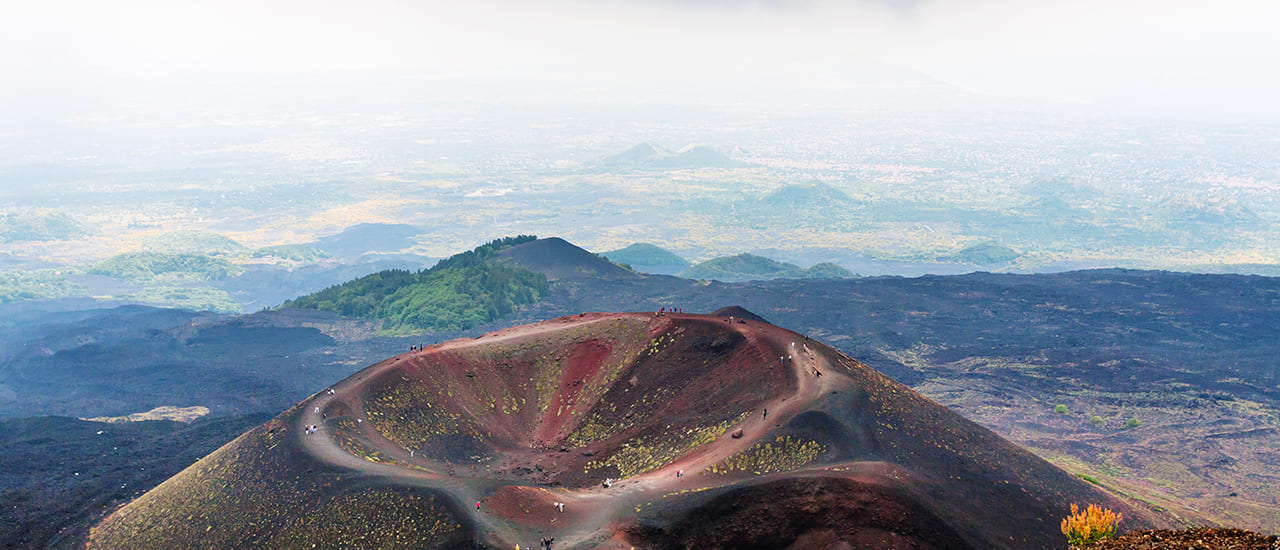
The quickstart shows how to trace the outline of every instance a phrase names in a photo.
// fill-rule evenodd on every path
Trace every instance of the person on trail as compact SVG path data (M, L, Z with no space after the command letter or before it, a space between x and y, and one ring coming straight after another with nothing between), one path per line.
M676 477L679 478L683 477L683 471L682 469L678 469L676 473Z
M765 409L764 407L763 412L762 420L767 420L767 414L768 412L766 407Z
M475 505L476 506L476 510L479 511L481 507L481 502L479 501L477 501Z

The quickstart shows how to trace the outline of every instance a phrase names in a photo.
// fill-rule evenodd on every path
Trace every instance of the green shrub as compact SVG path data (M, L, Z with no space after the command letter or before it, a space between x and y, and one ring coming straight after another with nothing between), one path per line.
M1065 404L1059 404L1054 407L1053 412L1057 414L1063 415L1068 413L1069 409Z
M1142 421L1136 418L1130 418L1125 425L1126 428L1135 428L1140 427L1144 424Z
M1095 426L1100 427L1105 424L1105 420L1100 416L1094 414L1089 420L1090 423Z

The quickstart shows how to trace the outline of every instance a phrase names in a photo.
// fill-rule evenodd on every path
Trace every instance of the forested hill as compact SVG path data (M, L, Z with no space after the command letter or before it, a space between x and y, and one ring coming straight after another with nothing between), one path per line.
M488 323L512 313L522 306L536 301L547 292L547 280L544 275L506 262L491 261L501 250L535 240L534 236L523 235L495 240L474 249L442 260L429 269L416 272L404 270L386 270L330 287L316 293L285 302L279 307L325 310L349 316L383 321L383 330L390 333L409 333L426 330L437 331L459 331Z

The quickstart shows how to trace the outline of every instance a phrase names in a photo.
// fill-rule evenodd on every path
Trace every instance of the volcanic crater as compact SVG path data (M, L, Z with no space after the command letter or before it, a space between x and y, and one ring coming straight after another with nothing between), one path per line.
M365 369L238 438L107 517L90 531L88 548L377 548L529 548L554 537L554 548L849 548L1026 549L1062 547L1057 523L1073 503L1101 503L1125 514L1130 527L1167 526L1167 517L1100 491L818 341L746 316L641 312L581 314L414 349Z

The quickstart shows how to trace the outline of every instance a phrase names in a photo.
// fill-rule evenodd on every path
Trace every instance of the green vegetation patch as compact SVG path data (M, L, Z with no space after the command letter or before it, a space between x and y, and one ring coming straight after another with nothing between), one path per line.
M405 334L428 330L464 330L491 322L516 311L522 306L535 302L548 291L546 276L519 267L490 261L500 250L537 239L531 235L496 240L470 251L442 260L432 268L414 273L406 270L385 270L284 303L280 306L337 312L343 315L384 321L383 331L394 334Z
M92 266L85 271L90 274L103 275L141 284L175 284L221 280L241 274L244 269L224 259L200 254L177 254L154 252L133 252L116 255Z
M295 261L314 261L331 257L328 253L308 245L300 244L284 244L280 245L275 245L259 248L252 252L252 256L256 258L264 258L269 257Z
M13 270L0 271L0 304L35 299L55 298L83 294L87 292L87 288L70 282L60 273L53 270L44 269L31 271Z
M788 436L779 436L774 441L758 443L708 468L709 473L726 474L734 472L749 472L757 475L795 470L814 462L825 452L825 447L816 441Z
M0 214L0 243L23 241L52 241L72 239L85 236L88 232L83 225L66 214L49 211L26 211L22 212Z

